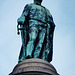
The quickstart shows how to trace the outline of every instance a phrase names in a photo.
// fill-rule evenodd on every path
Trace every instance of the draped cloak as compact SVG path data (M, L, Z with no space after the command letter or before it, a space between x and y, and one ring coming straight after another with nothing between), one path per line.
M53 34L55 26L54 22L53 21L52 15L50 14L49 10L44 7L40 5L39 7L39 5L31 4L27 4L25 7L23 12L20 18L19 19L19 20L23 20L24 21L24 25L19 26L24 28L24 30L21 30L22 45L19 57L19 61L22 61L26 59L26 47L29 40L29 34L28 36L29 31L29 27L35 24L35 25L39 26L37 25L41 26L41 22L43 25L46 25L45 28L46 31L44 40L43 41L42 48L38 58L44 59L45 60L49 62L53 61L52 60L53 50ZM33 53L34 55L35 48L32 54L32 58L34 58ZM40 9L42 13L43 11L43 14L40 13ZM33 19L32 24L30 20L32 19L32 21ZM36 21L34 24L34 19ZM36 25L36 22L40 22L38 23ZM36 17L37 14L38 17ZM37 45L37 42L36 43Z

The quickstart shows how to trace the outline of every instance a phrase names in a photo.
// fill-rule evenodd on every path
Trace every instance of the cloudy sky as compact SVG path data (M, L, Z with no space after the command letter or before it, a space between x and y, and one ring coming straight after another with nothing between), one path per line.
M51 15L52 14L54 21L56 25L55 31L54 34L54 42L53 49L54 47L53 54L53 61L50 63L53 64L57 71L60 75L75 75L75 0L43 0L42 6L43 5L50 10ZM18 62L18 57L20 52L20 48L22 43L21 44L21 39L20 34L18 37L17 32L17 20L20 16L22 12L25 5L33 2L33 0L0 0L0 75L8 75L13 69Z

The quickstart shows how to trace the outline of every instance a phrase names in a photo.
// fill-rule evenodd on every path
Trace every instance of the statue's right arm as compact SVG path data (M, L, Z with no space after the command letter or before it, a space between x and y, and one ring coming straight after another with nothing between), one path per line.
M18 24L23 25L27 16L28 16L29 10L29 5L27 4L24 9L22 15L21 14L20 18L17 19Z

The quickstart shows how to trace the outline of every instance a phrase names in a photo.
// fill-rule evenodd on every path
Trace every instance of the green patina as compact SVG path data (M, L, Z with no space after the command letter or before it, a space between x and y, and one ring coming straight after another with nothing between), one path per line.
M41 5L42 0L34 0L34 3L30 4L27 4L24 9L24 10L20 18L18 18L17 23L18 21L18 25L20 25L20 29L18 26L18 30L22 30L21 31L22 44L21 51L19 57L19 62L25 60L25 59L34 58L38 58L43 59L49 62L52 60L53 44L53 34L55 26L54 22L53 21L52 15L50 14L49 10L45 8L45 7Z

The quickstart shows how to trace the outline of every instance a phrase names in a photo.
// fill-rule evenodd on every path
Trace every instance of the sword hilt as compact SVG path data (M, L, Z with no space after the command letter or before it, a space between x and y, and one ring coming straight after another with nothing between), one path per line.
M19 36L20 32L19 30L24 30L24 27L22 27L20 28L21 25L19 23L17 26L17 33Z
M19 23L17 26L17 34L19 35L20 34L19 29Z

